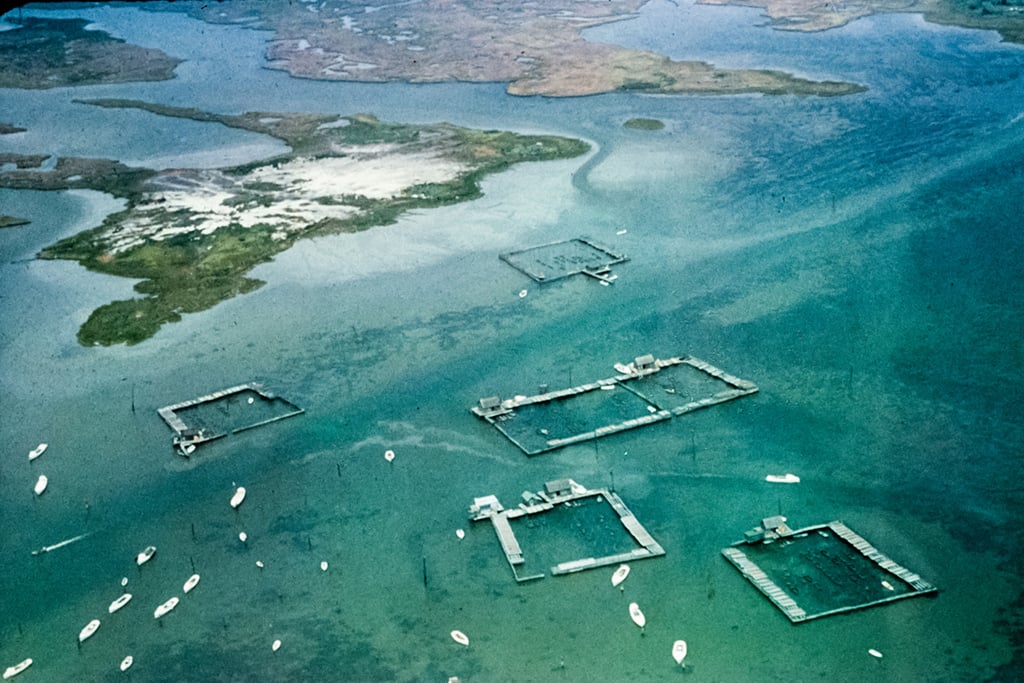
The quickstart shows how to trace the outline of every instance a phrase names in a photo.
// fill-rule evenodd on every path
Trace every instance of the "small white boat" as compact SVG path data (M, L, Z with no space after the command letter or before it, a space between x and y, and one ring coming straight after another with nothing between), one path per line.
M183 592L187 594L199 583L200 579L200 574L194 574L183 584Z
M29 460L32 461L39 457L44 453L48 446L48 443L40 443L36 448L31 450L28 455Z
M890 591L894 591L895 589L894 587L890 582L886 580L881 580L881 584L886 590Z
M618 587L627 577L630 571L629 565L625 564L620 564L620 566L616 569L611 578L612 587Z
M272 646L272 651L275 652L279 650L281 646L281 640L278 639L273 641Z
M524 289L519 291L519 298L525 298L528 294L528 290Z
M636 602L634 602L629 604L629 613L631 618L636 625L644 629L646 622L646 618Z
M46 490L48 483L48 478L44 475L40 475L34 487L34 492L37 496L42 494Z
M132 593L124 593L110 604L107 611L112 614L124 607L132 598Z
M783 475L767 475L765 478L766 481L772 483L780 483L791 484L800 482L800 477L791 473L787 473Z
M328 567L329 566L327 561L322 561L320 564L320 569L325 572L327 571Z
M396 456L394 451L389 449L385 452L384 457L389 463L393 461L394 460Z
M33 662L32 658L28 658L15 665L6 668L3 675L3 679L9 679L19 674L30 666Z
M147 546L143 551L138 554L136 559L137 565L141 566L150 560L154 555L156 551L156 546Z
M463 529L459 528L460 529L457 529L455 533L459 540L460 540L464 539L465 535L465 531Z
M628 375L633 374L633 370L626 365L617 362L613 364L613 368L619 373Z
M238 537L241 542L245 543L247 540L247 536L246 532L243 531L239 533Z
M255 563L258 568L263 569L265 566L263 561L258 559Z
M122 672L125 671L131 667L133 663L133 658L130 654L124 658L120 664L120 669Z
M156 608L154 612L154 618L158 619L165 615L176 607L179 602L179 598L176 596L171 598Z
M469 639L466 634L459 630L452 630L451 635L452 639L459 644L465 646L469 646Z
M874 657L878 658L882 658L883 654L879 651L873 648L868 650L868 653Z
M684 661L687 654L687 644L685 640L678 640L673 644L672 655L678 665L685 667Z
M237 509L241 505L244 500L246 496L246 489L243 487L237 487L237 488L230 501L231 508Z
M97 619L93 619L82 629L79 635L79 642L82 642L92 636L100 626L100 621Z

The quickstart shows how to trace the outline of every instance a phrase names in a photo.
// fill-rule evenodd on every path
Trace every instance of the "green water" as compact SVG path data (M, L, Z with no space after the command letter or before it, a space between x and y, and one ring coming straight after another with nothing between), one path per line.
M264 88L217 78L93 89L97 96L130 95L221 110L372 111L389 120L431 120L574 135L597 143L589 160L521 166L488 180L479 201L406 216L395 226L303 243L255 272L267 286L167 328L141 346L91 350L76 346L75 331L93 307L130 293L131 283L90 275L73 264L24 260L63 234L95 225L117 203L92 196L0 191L4 212L33 218L33 225L0 233L0 388L4 453L0 466L0 665L35 658L23 680L120 680L117 663L132 653L134 681L184 680L501 681L927 681L1014 680L1019 677L1022 348L1019 199L1024 191L1019 50L983 34L931 26L897 15L809 38L808 57L821 61L845 44L835 68L863 74L873 89L849 99L600 97L561 101L507 98L498 86L365 86L296 82L268 71ZM467 410L482 396L565 386L612 375L611 364L643 354L696 356L760 386L758 395L530 459ZM795 527L841 519L886 554L942 589L938 594L793 627L718 554L764 516L782 512ZM490 527L466 519L472 498L493 493L506 501L559 477L614 488L668 554L636 563L621 592L610 586L611 568L516 585ZM175 456L156 407L256 379L307 410L306 414L206 445L190 462ZM630 255L611 288L575 278L541 288L496 258L499 252L586 234ZM103 128L105 113L72 108L73 93L29 94L2 92L16 125L40 111L76 111L75 121ZM203 581L158 623L151 611L180 589L194 568ZM144 139L145 119L131 125L153 159L174 155L175 141ZM250 45L252 31L208 27L212 40ZM122 612L105 614L124 576L135 598ZM662 131L624 130L621 123L639 115L667 122ZM669 654L677 638L689 641L688 672L678 671ZM38 558L29 551L83 533L88 538ZM202 37L172 22L203 65ZM772 486L763 476L788 472L802 476L799 486ZM190 154L235 143L210 132ZM93 617L104 623L79 650L76 634ZM648 616L643 634L628 618L631 600ZM38 473L48 474L51 488L37 500L30 489ZM236 484L249 491L239 512L227 506ZM136 10L124 25L159 36ZM158 555L139 570L134 555L151 543ZM75 131L45 120L77 146L89 146ZM30 466L25 454L42 440L51 448ZM468 649L448 637L454 628L470 636Z

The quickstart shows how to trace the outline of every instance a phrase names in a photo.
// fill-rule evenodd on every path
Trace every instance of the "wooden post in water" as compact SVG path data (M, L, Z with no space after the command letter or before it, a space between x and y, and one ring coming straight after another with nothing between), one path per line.
M427 570L426 556L425 558L425 554L422 558L422 574L423 584L426 589L428 585Z

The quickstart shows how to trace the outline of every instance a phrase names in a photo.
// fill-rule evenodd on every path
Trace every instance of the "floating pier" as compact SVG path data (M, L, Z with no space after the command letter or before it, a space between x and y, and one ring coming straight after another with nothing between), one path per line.
M505 509L494 495L476 499L469 512L471 521L490 520L516 581L521 583L544 578L543 572L521 573L526 562L525 555L513 530L511 521L519 518L544 514L561 505L574 506L589 498L608 504L618 517L624 530L638 546L628 551L601 557L588 557L562 562L550 568L552 575L560 575L664 555L664 549L645 529L616 493L605 488L587 489L569 478L546 483L544 491L533 493L524 491L523 498L524 502L513 508Z
M302 414L304 410L267 390L258 382L249 382L158 409L158 414L175 433L172 443L181 455L188 457L198 445L236 433ZM242 403L244 397L247 401Z
M503 400L496 396L483 398L469 410L493 426L526 454L532 456L581 442L648 425L755 393L759 390L752 382L734 376L700 359L689 356L660 359L645 354L627 365L618 363L614 366L618 374L612 377L564 389ZM586 403L589 409L581 409L577 424L591 423L592 428L568 432L565 419L553 419L549 413L555 404L566 403L571 399ZM672 375L684 369L699 378ZM605 413L617 419L606 423L598 422Z
M611 274L611 267L629 260L626 256L612 251L584 237L557 241L499 255L500 259L539 283L549 282L580 274L586 275L599 281L604 285L610 285L618 277Z
M866 608L921 595L937 593L937 588L914 573L893 561L840 521L793 530L786 526L784 517L773 517L762 521L762 525L746 533L745 539L722 551L723 556L752 584L794 623Z

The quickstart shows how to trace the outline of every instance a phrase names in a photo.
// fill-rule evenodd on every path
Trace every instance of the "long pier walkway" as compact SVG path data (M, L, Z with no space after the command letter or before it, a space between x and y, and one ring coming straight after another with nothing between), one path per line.
M599 438L623 431L645 426L698 410L756 393L759 389L754 383L732 375L706 361L690 356L656 359L651 356L641 356L628 365L615 364L618 375L563 389L502 400L497 397L482 398L470 411L489 423L527 455L535 455L578 443ZM609 424L566 436L553 436L541 442L533 438L534 445L524 443L524 437L518 437L502 423L515 417L517 410L571 399L587 394L617 388L626 389L639 399L638 405L645 407L647 412ZM630 385L639 380L649 377L667 368L688 365L708 377L723 383L727 388L711 395L673 407L667 407Z

